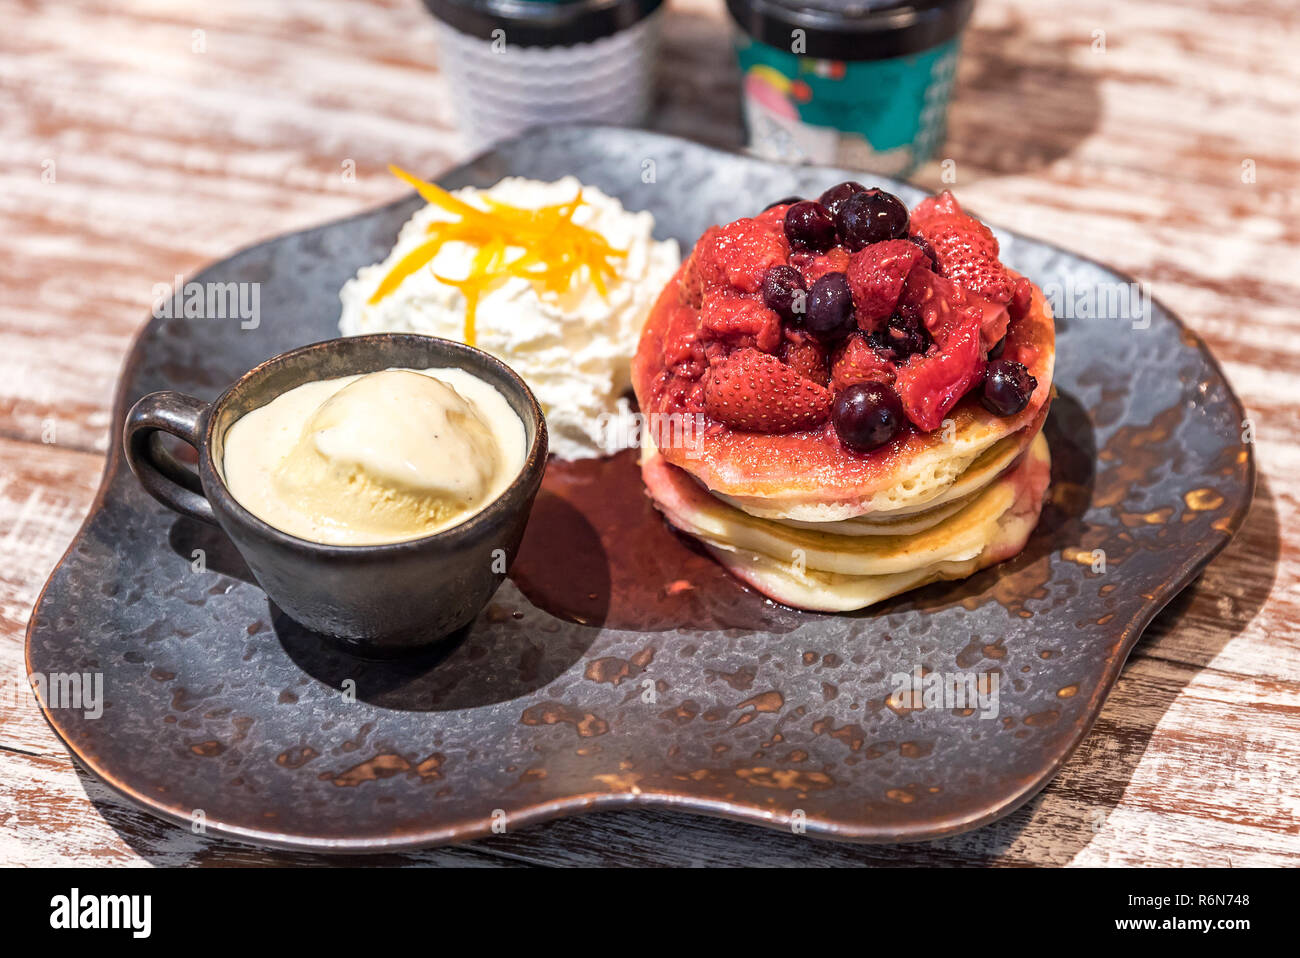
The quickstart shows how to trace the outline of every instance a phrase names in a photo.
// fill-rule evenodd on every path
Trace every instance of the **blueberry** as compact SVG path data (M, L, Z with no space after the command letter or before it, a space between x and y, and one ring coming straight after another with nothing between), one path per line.
M998 342L991 347L987 355L987 359L992 360L998 359L1002 356L1005 346L1005 334Z
M836 223L841 239L850 251L857 251L871 244L906 236L910 218L906 207L896 196L879 190L872 190L854 194L843 201L836 218Z
M982 388L981 401L988 410L1000 416L1013 416L1024 409L1037 385L1035 377L1031 376L1024 365L1010 360L998 359L988 364Z
M887 325L868 336L871 344L896 363L901 362L912 355L926 352L933 342L928 332L919 320L896 315L889 320Z
M803 198L796 196L790 196L768 204L764 209L763 213L777 206L788 205L792 205L801 202Z
M806 286L802 275L797 268L786 265L777 265L769 269L763 278L762 289L763 303L775 312L784 320L793 323L800 322L806 310Z
M830 188L821 194L818 201L824 207L834 216L838 216L839 209L845 200L858 193L866 192L867 188L861 184L854 181L846 181Z
M832 272L824 275L814 283L808 295L805 325L810 332L820 340L827 343L836 341L855 329L854 309L850 287L844 273Z
M786 213L784 224L785 232L793 249L806 249L820 253L825 252L836 243L836 232L835 219L821 204L810 201L800 201L789 208Z
M888 385L872 382L850 384L836 396L832 411L832 423L841 442L853 449L867 451L878 447L891 440L903 426L905 418L901 401L897 393Z

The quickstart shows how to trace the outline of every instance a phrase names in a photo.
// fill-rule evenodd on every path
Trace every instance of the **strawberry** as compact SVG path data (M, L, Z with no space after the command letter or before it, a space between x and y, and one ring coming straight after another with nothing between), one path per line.
M956 214L962 214L963 210L950 190L946 190L939 194L926 198L917 205L911 214L910 221L913 226L939 217Z
M982 348L985 353L1000 341L1006 334L1011 316L1007 307L971 293L972 303L981 309L981 340Z
M732 428L759 433L776 433L813 428L829 417L832 396L829 390L808 379L770 355L748 347L736 351L723 361L711 367L705 381L704 396L705 412L714 419Z
M772 266L786 263L789 249L783 230L770 222L744 218L723 226L714 226L707 230L696 244L682 276L682 296L684 302L698 307L709 291L730 288L750 293L757 292L768 269Z
M868 333L873 332L887 321L894 311L905 281L913 267L926 261L926 256L918 246L906 240L889 240L867 246L850 256L847 272L847 277L852 293L859 328Z
M939 196L924 200L911 215L911 231L928 242L934 251L939 272L966 288L997 303L1006 304L1012 297L1012 283L999 259L999 244L987 226L964 212L950 192L946 191Z
M725 292L706 293L702 306L701 315L704 336L734 345L755 346L764 352L775 352L782 342L782 330L780 317L760 301Z
M938 428L947 412L982 377L990 336L1002 337L1007 323L1007 308L967 291L950 279L918 267L908 275L900 300L900 311L919 318L933 338L937 348L913 356L899 368L895 388L902 400L905 414L919 428L927 432Z
M784 231L784 221L786 212L791 204L780 204L763 211L753 217L756 222L774 230Z
M706 277L706 269L708 265L708 259L704 252L711 244L712 238L720 227L712 226L702 235L682 267L678 295L678 301L680 305L698 310L702 303L707 282Z
M861 333L855 333L848 338L835 355L831 373L831 388L837 393L847 385L863 382L893 383L896 374L894 366L870 345Z
M953 331L972 322L982 326L983 312L973 296L953 281L919 266L908 273L899 301L899 313L919 318L938 346L943 349Z
M728 345L722 342L714 340L707 340L704 345L704 352L707 364L711 366L724 360L729 355L732 350Z
M804 377L825 386L829 379L825 349L812 335L805 330L789 326L785 331L785 341L781 356L783 362Z
M902 402L905 414L921 431L930 432L940 427L946 414L966 392L982 379L985 364L981 348L980 323L973 320L951 331L944 350L915 355L899 369L894 387Z

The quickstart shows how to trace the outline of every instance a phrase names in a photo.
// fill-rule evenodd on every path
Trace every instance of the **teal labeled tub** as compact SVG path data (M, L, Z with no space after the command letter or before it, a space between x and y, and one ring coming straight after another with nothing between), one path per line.
M975 0L727 0L736 28L736 47L742 75L742 101L750 152L768 159L845 166L890 175L905 175L931 156L944 137L947 111L962 36Z

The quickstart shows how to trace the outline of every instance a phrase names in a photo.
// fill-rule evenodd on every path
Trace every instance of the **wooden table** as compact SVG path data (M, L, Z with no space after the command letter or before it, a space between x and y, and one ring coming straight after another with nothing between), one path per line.
M1212 345L1253 416L1261 472L1255 506L1236 542L1147 631L1089 737L1052 785L1012 817L973 833L921 846L841 846L708 819L657 812L609 813L542 826L468 845L382 859L406 864L701 863L1292 864L1300 863L1300 587L1300 444L1300 216L1300 17L1289 0L980 0L963 59L944 157L953 161L960 198L995 221L1093 255L1144 280ZM199 838L133 810L73 764L22 687L23 631L39 589L87 513L109 441L109 405L122 360L152 301L152 289L248 243L378 205L405 192L383 169L388 161L431 174L463 158L446 87L435 66L432 23L417 0L239 0L211 5L162 0L0 1L0 565L0 863L206 864L326 861ZM722 0L669 0L659 128L723 145L739 143L737 95ZM936 187L941 168L933 163L917 180Z

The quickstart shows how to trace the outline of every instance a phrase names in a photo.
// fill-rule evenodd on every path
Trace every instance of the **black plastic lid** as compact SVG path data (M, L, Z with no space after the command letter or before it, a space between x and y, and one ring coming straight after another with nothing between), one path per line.
M507 45L530 46L562 46L598 40L633 26L659 8L664 0L424 0L424 4L435 17L463 33L486 40L494 39L492 31L503 30Z
M806 48L800 55L825 60L876 60L915 54L949 41L960 33L968 22L975 0L726 0L734 20L753 38L780 49L791 50L793 29L805 30Z

